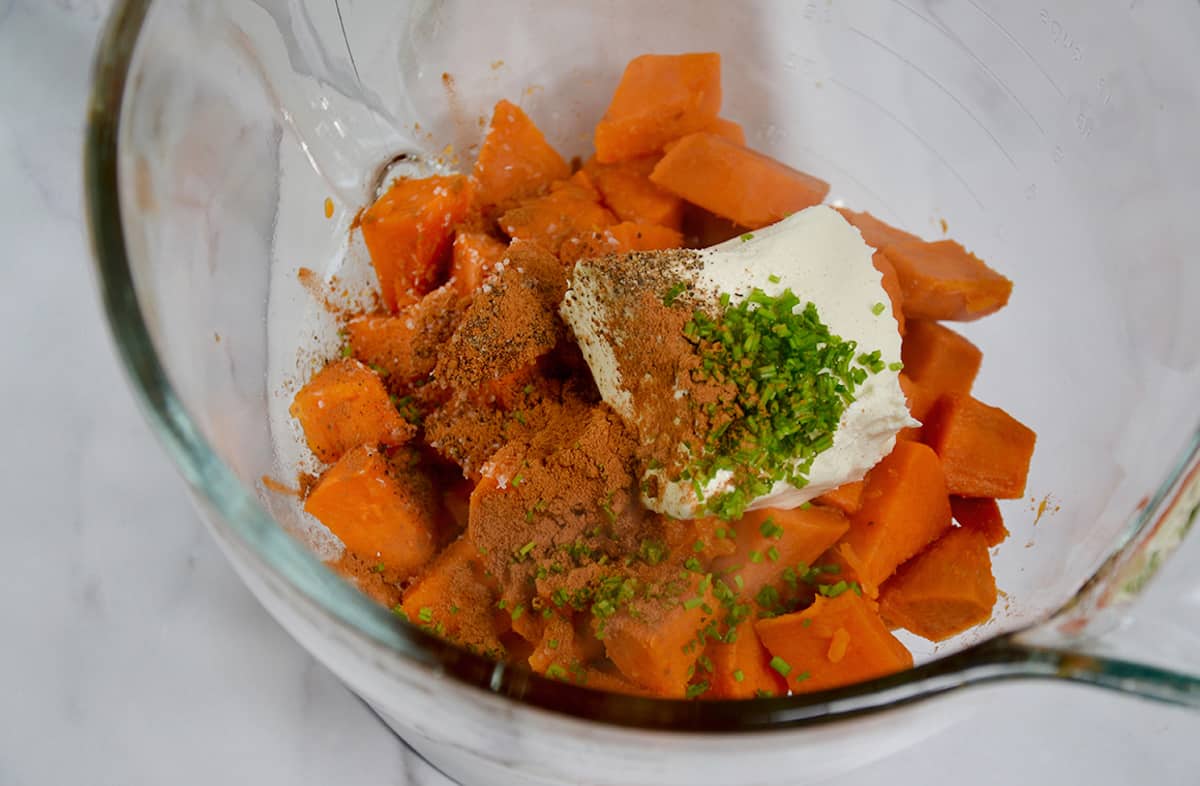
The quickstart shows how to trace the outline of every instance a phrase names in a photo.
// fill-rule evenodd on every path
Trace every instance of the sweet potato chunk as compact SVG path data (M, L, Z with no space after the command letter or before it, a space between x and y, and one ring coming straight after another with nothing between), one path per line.
M395 315L374 314L353 318L346 324L346 331L351 351L354 357L387 375L387 381L393 390L428 374L433 370L438 354L453 333L465 310L466 302L455 286L445 285L427 295L418 302Z
M864 481L854 481L843 485L818 497L813 501L817 504L835 508L848 515L852 515L858 511L862 503L862 496L864 485Z
M905 315L913 319L971 321L995 312L1007 304L1012 291L1012 282L989 267L955 241L946 240L929 243L921 241L894 244L885 248L884 252L895 268L901 285Z
M903 309L903 294L895 268L885 254L877 251L873 254L872 259L873 266L881 273L881 285L889 297L892 315L897 322L898 330L901 336L905 336L907 331L907 324Z
M755 629L753 620L747 618L735 627L731 639L727 635L726 640L710 642L706 651L712 666L711 675L698 669L698 677L709 682L710 690L701 696L706 699L739 699L763 696L784 695L788 688L781 674L769 666L771 656L761 642Z
M736 122L724 118L718 117L701 130L705 132L714 134L730 141L736 144L744 146L746 141L746 137L743 127Z
M683 202L679 197L664 190L651 181L649 177L661 156L651 155L610 164L602 164L592 158L584 164L584 171L588 173L602 197L603 201L620 220L629 222L653 224L677 230L682 228Z
M453 241L450 277L459 293L468 296L477 290L490 274L497 263L503 259L507 248L506 244L484 233L459 231Z
M454 226L466 215L472 190L466 176L453 175L398 180L361 216L360 227L378 279L384 304L393 311L416 302L443 282L446 274L446 255L450 245Z
M546 191L553 182L567 178L570 174L570 166L547 142L542 133L519 107L504 99L496 104L488 131L485 137L476 162L473 175L478 184L476 203L485 209L492 208L504 209L522 199L535 196Z
M923 440L937 452L944 469L947 487L952 494L969 497L1020 498L1024 493L1028 472L1036 440L1036 434L1000 408L988 406L969 396L949 394L941 397L932 409L923 429Z
M650 617L640 619L627 612L621 612L607 620L604 639L607 656L627 679L640 686L664 697L684 697L690 677L689 671L703 652L697 641L698 634L712 614L704 608L714 609L714 603L710 598L705 605L680 604L666 609L660 609Z
M880 595L881 616L889 623L932 641L942 641L989 620L997 598L997 589L992 573L988 545L982 534L962 527L951 529L923 552L906 563L882 587Z
M668 191L711 212L753 229L772 224L793 213L820 203L830 190L827 183L713 134L698 133L684 137L666 153L651 174L651 180Z
M940 395L946 393L969 393L982 362L982 352L966 338L938 323L924 320L912 320L902 345L902 358L905 374Z
M398 462L390 462L372 446L363 445L348 452L322 476L305 501L305 510L323 523L344 543L347 549L365 560L378 560L382 565L381 573L391 581L401 581L413 575L434 556L437 501L430 482L415 465L398 466Z
M559 258L565 264L572 264L581 259L603 256L608 254L678 248L683 245L683 237L678 231L657 225L622 222L597 231L580 236L567 238L560 247Z
M556 311L566 286L562 267L553 255L537 243L514 241L507 252L508 263L500 274L493 279L489 289L476 294L434 370L434 377L458 391L474 390L484 383L519 371L554 349L564 329Z
M866 591L873 594L901 563L915 555L951 526L951 514L946 484L938 457L929 447L916 442L899 441L889 456L883 460L866 476L861 509L850 519L850 530L843 539L858 560L852 567Z
M389 395L378 375L356 359L344 359L328 365L314 376L296 395L289 409L290 414L299 420L310 448L319 460L328 463L335 461L349 450L364 444L401 445L412 437L416 430L401 417L389 399Z
M832 598L819 597L807 610L758 621L755 627L763 644L772 656L771 667L785 676L792 692L803 693L841 687L893 673L911 667L913 658L906 648L889 632L870 602L850 590Z
M989 498L974 498L951 496L951 508L954 519L964 528L981 534L989 547L997 546L1008 538L1009 533L1004 524L997 500Z
M494 581L485 576L474 546L464 535L442 551L405 592L401 607L410 622L475 652L498 658L504 657L504 648L499 639L493 612L498 593Z
M605 164L656 152L673 139L703 129L715 120L721 104L720 56L715 53L693 53L677 55L641 55L628 63L605 115L596 126L594 138L597 159Z
M783 573L785 569L811 565L828 548L847 532L850 523L840 511L819 507L804 509L764 509L748 512L734 524L737 549L734 554L714 560L712 566L715 574L742 577L741 592L754 598L764 586L773 585L778 591L783 589Z
M694 205L684 203L683 229L684 239L689 248L706 248L729 240L745 233L749 229Z
M502 215L499 220L500 228L513 239L535 242L556 256L567 239L586 236L617 223L616 217L596 200L595 192L587 175L581 171L570 180L555 184L550 194L522 202Z
M856 212L840 206L837 211L850 223L859 229L865 242L870 246L881 251L890 246L900 243L912 242L919 243L924 241L917 236L894 227L878 219L869 213L865 212Z

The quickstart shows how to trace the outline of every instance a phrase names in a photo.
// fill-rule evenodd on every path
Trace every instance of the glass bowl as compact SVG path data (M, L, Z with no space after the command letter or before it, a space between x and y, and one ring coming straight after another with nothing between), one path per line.
M1172 620L1156 621L1153 642L1129 634L1130 602L1180 542L1200 502L1200 309L1200 221L1200 81L1200 6L1187 0L1090 4L1048 0L1036 7L993 0L818 0L790 2L549 2L219 0L119 1L97 55L86 154L86 191L101 291L111 330L147 417L185 478L216 540L264 607L425 757L467 784L758 784L820 780L907 746L956 719L933 696L988 681L1035 678L1072 680L1177 703L1200 706L1200 647ZM1004 507L1012 537L994 558L1003 600L994 621L939 648L912 642L919 665L906 673L826 693L737 703L639 699L574 687L471 655L412 628L344 582L322 564L317 533L293 499L270 491L262 479L295 473L295 431L285 414L289 393L330 347L330 320L298 279L300 267L327 275L362 250L347 242L349 226L390 162L431 169L469 159L493 102L517 99L564 154L586 154L590 124L600 115L624 63L638 53L715 50L724 56L725 115L745 124L750 145L833 183L831 198L932 238L947 230L1016 282L1012 303L1002 314L963 329L986 353L976 395L1002 405L1040 433L1027 497Z

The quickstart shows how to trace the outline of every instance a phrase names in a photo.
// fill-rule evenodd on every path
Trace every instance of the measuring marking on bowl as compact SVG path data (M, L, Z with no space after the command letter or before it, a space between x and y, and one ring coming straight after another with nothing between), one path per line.
M967 1L984 17L1003 33L1012 44L1026 56L1061 98L1065 98L1065 94L1048 72L1021 42L1010 31L983 8L979 4L976 0Z
M1000 78L948 25L934 21L899 0L892 0L893 3L944 35L975 62L1009 97L1035 125L1040 133L1044 136L1045 131L1039 120L1009 86L1006 81Z
M912 136L932 154L958 181L981 209L986 209L984 204L967 181L941 154L935 147L921 136L918 132L892 112L855 88L832 76L830 81L834 84L863 101L888 117Z
M891 48L876 38L852 26L848 26L851 32L865 39L902 62L910 69L919 74L941 91L963 110L987 135L1013 168L1017 168L1015 161L1011 155L995 135L962 100L946 87L938 80L901 53Z

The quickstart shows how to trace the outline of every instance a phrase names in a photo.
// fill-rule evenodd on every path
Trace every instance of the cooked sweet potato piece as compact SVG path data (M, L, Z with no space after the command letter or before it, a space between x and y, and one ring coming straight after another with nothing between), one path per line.
M588 173L605 203L620 220L629 222L653 224L677 230L682 228L683 202L679 197L661 188L648 178L661 156L651 155L605 165L592 158L584 164L584 171Z
M995 312L1007 304L1012 291L1012 282L989 267L955 241L945 240L934 242L917 241L890 245L883 250L896 269L903 295L904 313L912 319L971 321Z
M697 133L684 137L666 153L651 174L651 180L668 191L711 212L753 229L772 224L797 211L821 203L829 191L829 185L819 179L788 167L777 161L709 133Z
M893 673L911 667L912 655L888 630L868 600L851 591L846 591L834 598L819 597L807 610L758 621L755 627L763 644L772 656L770 666L786 678L791 691L803 693L841 687Z
M840 206L837 211L850 223L859 229L865 242L870 246L881 251L888 247L899 243L914 242L924 242L917 236L894 227L884 222L867 212L856 212Z
M821 495L813 501L817 504L835 508L848 515L852 515L858 511L862 503L862 496L864 485L864 481L854 481L843 485Z
M706 653L712 665L711 674L697 669L698 677L708 682L711 688L701 696L706 699L733 699L752 698L767 695L785 695L787 690L786 682L780 673L769 666L771 656L761 642L755 629L753 620L747 618L735 628L732 635L721 641L710 641Z
M986 539L978 532L960 527L951 529L922 553L905 563L883 586L880 593L880 613L888 623L932 641L942 641L988 620L998 597Z
M490 274L497 263L503 259L507 249L506 244L482 232L467 232L459 231L453 241L450 277L459 293L467 297L478 289Z
M840 511L819 507L810 507L806 509L764 509L748 512L734 524L737 549L734 554L714 560L712 567L717 575L740 576L742 580L741 592L754 598L764 586L772 585L778 590L783 590L783 573L785 569L811 565L828 548L847 532L850 523Z
M502 210L522 199L538 195L548 190L551 183L570 177L570 165L547 142L542 133L519 107L503 99L496 104L488 131L484 139L474 168L473 177L478 184L476 203L485 209L494 208Z
M951 506L953 517L964 528L980 533L985 539L989 547L994 547L1006 540L1009 535L996 499L987 498L974 498L951 496Z
M730 141L736 144L744 146L746 142L745 132L742 126L736 122L724 118L718 117L701 130L705 132L714 134Z
M938 323L924 320L911 320L902 345L902 359L906 375L933 391L939 396L945 393L969 393L982 362L982 352L973 344L961 335Z
M401 607L409 621L473 651L496 657L504 657L504 648L500 641L492 612L499 593L494 581L485 576L473 545L464 535L442 551L405 592Z
M557 256L564 242L570 238L584 237L617 223L617 218L597 201L596 193L586 173L581 170L572 179L555 185L549 194L523 202L503 214L499 220L500 228L513 239L535 242Z
M664 697L684 697L690 677L689 672L703 651L697 640L699 632L713 613L715 603L710 596L704 604L681 603L638 618L624 611L607 620L603 639L607 656L627 679L640 686Z
M677 55L641 55L628 63L605 115L596 126L594 138L597 159L606 164L656 152L672 140L708 126L716 119L721 103L720 56L715 53L692 53Z
M929 447L916 442L899 441L889 456L882 460L866 477L861 508L850 520L850 529L842 541L850 546L858 561L853 567L865 590L873 594L899 565L916 554L951 526L951 514L946 484L938 457Z
M330 464L351 449L365 444L380 445L402 445L415 434L415 430L397 411L389 399L389 395L378 375L358 360L344 359L328 365L319 372L296 394L288 412L301 423L309 447L319 460Z
M944 469L947 487L952 494L969 497L1016 498L1023 496L1037 434L1000 408L988 406L969 396L949 394L938 399L923 428L923 440L937 452Z
M560 245L559 258L565 264L572 264L581 259L603 256L608 254L678 248L683 245L683 237L678 231L665 227L649 224L639 224L631 222L622 222L592 233L568 238Z
M394 390L427 375L433 370L438 354L453 333L468 304L456 287L447 284L423 297L420 301L396 314L374 314L353 318L346 325L346 332L352 355L385 375L389 386Z
M897 321L898 331L901 336L906 336L907 324L903 309L903 294L895 268L884 253L876 251L871 258L874 266L881 274L881 285L889 297L892 314Z
M416 302L443 282L446 276L446 259L455 225L466 215L472 192L468 179L459 175L397 180L360 218L360 228L379 282L384 304L393 311Z
M913 380L907 374L902 372L899 376L900 386L905 395L910 414L915 419L924 423L928 416L930 410L938 397L937 392L927 386ZM921 441L922 433L922 426L903 429L897 436L897 440Z
M366 561L377 560L382 564L381 573L391 581L401 581L413 575L434 556L436 523L438 512L436 496L429 481L417 466L399 466L371 446L363 445L346 453L322 476L305 501L305 510L327 526L345 545L347 549Z

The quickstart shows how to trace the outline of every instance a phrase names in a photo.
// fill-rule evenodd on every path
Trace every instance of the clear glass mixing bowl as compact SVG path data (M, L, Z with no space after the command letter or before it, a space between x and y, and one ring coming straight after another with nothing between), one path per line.
M1049 677L1090 683L1168 701L1200 706L1200 646L1169 619L1152 626L1154 641L1127 634L1128 604L1184 535L1200 499L1196 428L1200 413L1200 220L1200 6L1190 0L1014 3L997 0L845 0L642 2L310 0L129 0L118 3L97 60L87 153L87 195L103 299L122 357L151 422L189 483L214 535L258 598L302 643L376 708L409 743L453 776L468 784L761 784L823 778L905 746L952 719L927 697L988 680ZM725 115L745 124L751 145L833 183L832 197L931 237L948 230L1017 283L1011 306L999 315L964 329L986 352L977 395L1005 406L1041 434L1027 497L1005 508L1013 538L997 553L996 573L1007 598L993 623L939 650L917 647L917 669L831 693L739 703L690 703L600 694L477 658L411 628L337 578L311 553L311 530L291 499L265 491L260 478L290 476L294 438L283 412L289 389L310 367L330 327L296 276L300 266L329 272L347 252L347 228L387 162L400 153L427 164L449 143L468 159L492 104L503 96L519 101L566 154L587 153L587 130L602 111L624 62L639 53L714 49L724 55Z

